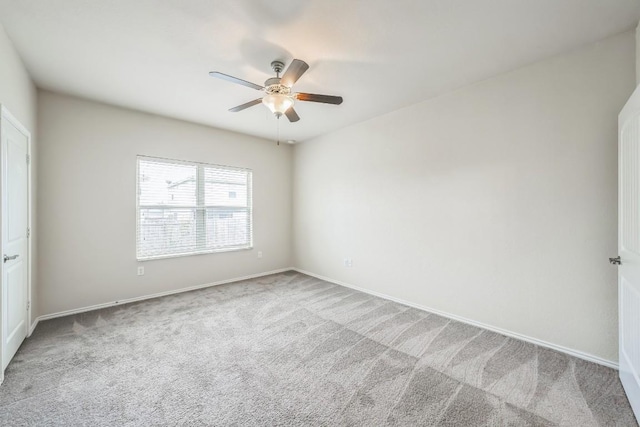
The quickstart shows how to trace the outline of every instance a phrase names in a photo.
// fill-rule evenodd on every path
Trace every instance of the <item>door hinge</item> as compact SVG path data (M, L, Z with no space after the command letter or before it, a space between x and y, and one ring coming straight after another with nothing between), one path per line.
M620 256L618 256L614 258L609 258L609 262L614 265L621 265L621 260Z
M31 234L30 228L27 228L27 238L30 238L30 232Z
M28 166L30 163L30 155L28 154L26 154L26 162Z
M30 306L31 302L29 300L27 303L27 312L30 308Z

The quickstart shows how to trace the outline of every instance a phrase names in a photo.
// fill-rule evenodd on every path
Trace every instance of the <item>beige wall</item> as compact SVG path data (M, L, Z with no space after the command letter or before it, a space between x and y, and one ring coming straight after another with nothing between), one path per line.
M39 315L38 298L38 279L36 266L37 262L37 253L38 231L35 226L37 209L35 205L37 192L36 177L38 155L37 154L37 133L36 124L37 102L36 89L21 60L3 28L0 24L0 104L4 105L32 134L32 170L33 178L31 200L34 217L34 227L32 231L32 262L31 266L32 288L32 321Z
M295 146L294 156L294 266L312 273L613 361L617 360L617 309L616 270L606 260L617 252L617 115L634 88L634 33L629 32L561 56L555 57ZM353 259L353 268L343 267L345 257Z
M636 28L635 38L635 42L636 50L635 52L636 66L636 85L640 85L640 22Z
M0 102L26 127L33 133L35 133L36 125L36 89L29 75L2 26L0 26Z
M291 148L274 142L207 127L41 91L39 95L38 123L41 136L41 161L39 165L39 227L41 231L39 269L41 280L41 314L47 314L224 280L290 267L291 211ZM138 154L251 168L253 172L254 206L254 250L137 262L135 256L135 212L136 158ZM145 266L145 276L136 276L137 265ZM257 259L257 250L263 251L263 259Z

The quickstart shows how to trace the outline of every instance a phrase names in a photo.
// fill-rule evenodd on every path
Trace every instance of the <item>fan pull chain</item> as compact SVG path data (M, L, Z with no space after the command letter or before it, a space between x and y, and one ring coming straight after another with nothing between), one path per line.
M278 116L277 119L277 144L279 147L280 143L280 133L279 128L280 116Z

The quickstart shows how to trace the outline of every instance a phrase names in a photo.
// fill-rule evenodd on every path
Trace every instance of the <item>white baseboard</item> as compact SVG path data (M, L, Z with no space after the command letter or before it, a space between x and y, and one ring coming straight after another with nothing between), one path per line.
M210 283L172 290L136 297L130 298L73 309L63 311L44 315L37 317L30 328L29 335L33 332L39 321L62 317L115 306L156 298L169 295L192 291L204 288L226 284L270 275L294 270L294 268L285 268L229 279Z
M572 349L518 333L466 318L453 314L439 310L417 304L377 292L339 281L297 268L293 268L293 270L325 281L349 288L375 296L402 304L413 308L432 313L481 328L543 347L558 351L584 360L592 362L615 369L619 368L618 363L589 354L578 350Z
M30 326L28 332L27 337L30 337L37 326L40 319L40 317L37 317Z

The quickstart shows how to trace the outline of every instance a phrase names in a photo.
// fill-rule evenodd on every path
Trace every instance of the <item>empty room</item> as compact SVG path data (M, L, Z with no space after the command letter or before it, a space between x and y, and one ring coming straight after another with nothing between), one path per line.
M0 408L0 426L638 426L640 415L640 88L640 2L636 0L55 0L0 0Z

